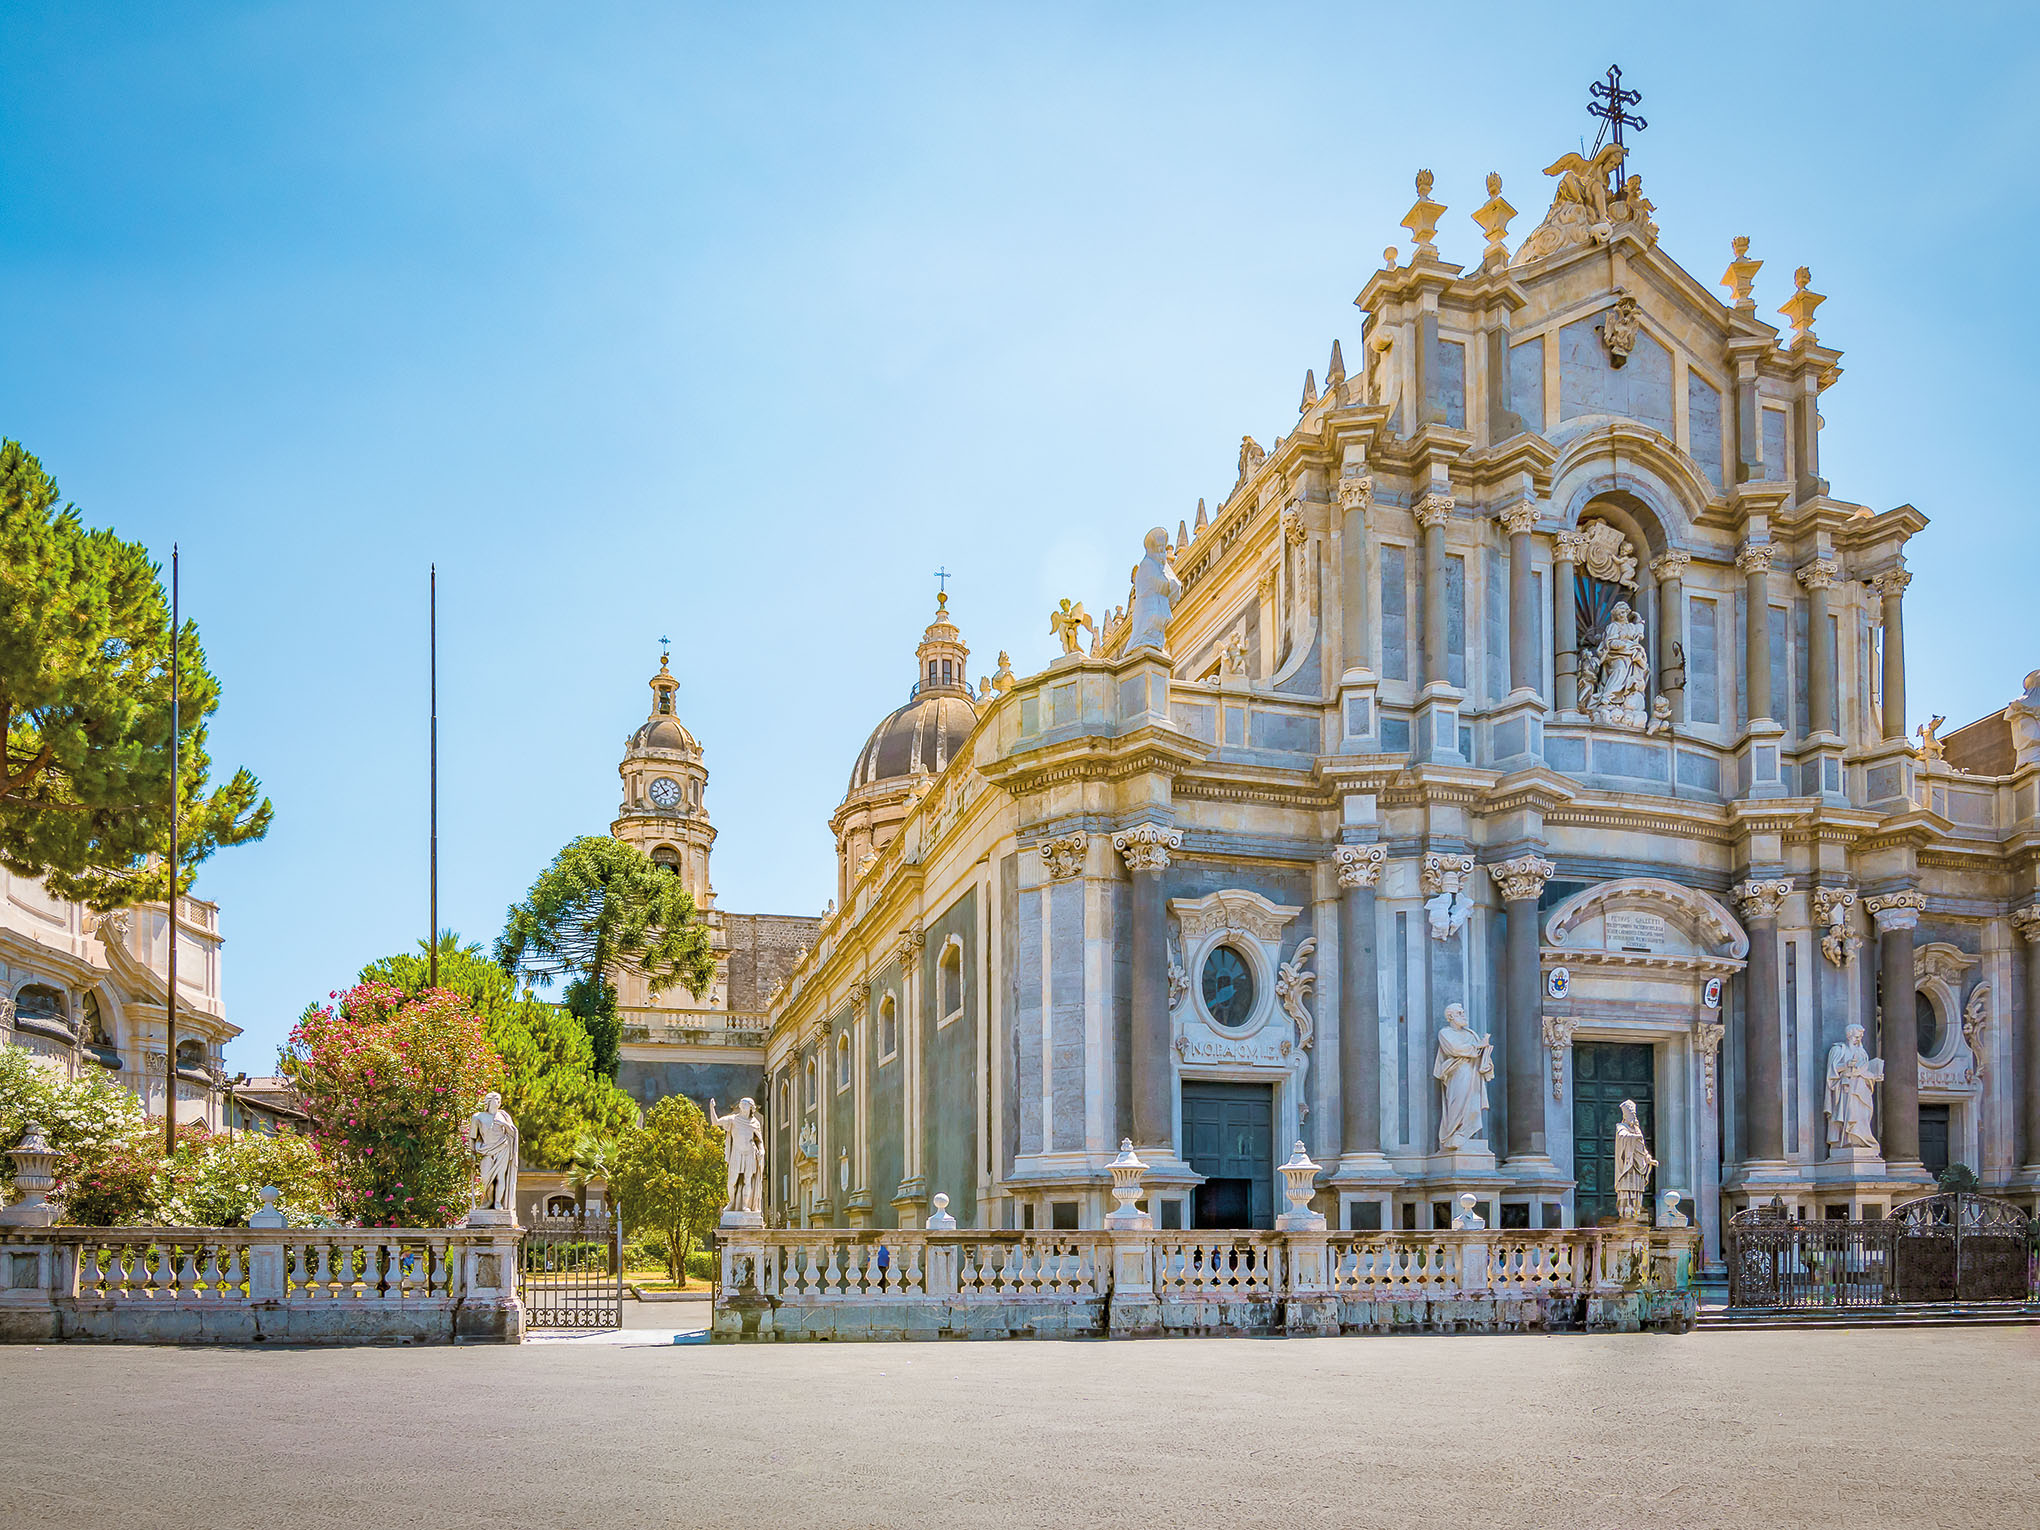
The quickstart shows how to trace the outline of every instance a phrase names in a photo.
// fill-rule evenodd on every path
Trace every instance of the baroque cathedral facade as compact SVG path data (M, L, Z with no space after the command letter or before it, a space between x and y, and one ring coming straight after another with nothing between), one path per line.
M1649 202L1618 147L1554 164L1551 210L1513 250L1498 177L1472 218L1486 245L1470 266L1443 258L1432 176L1419 174L1407 258L1392 249L1360 293L1362 366L1306 377L1297 420L1269 447L1242 441L1236 482L1215 511L1149 537L1148 583L1093 630L1058 612L1065 653L1038 674L967 683L968 650L944 598L916 653L914 692L859 748L835 818L839 895L822 920L741 921L712 911L700 755L662 689L624 764L626 803L616 828L697 881L727 967L709 1004L626 996L626 1088L756 1096L767 1117L767 1216L781 1225L921 1226L938 1192L963 1227L1098 1227L1110 1205L1107 1165L1127 1139L1147 1164L1148 1207L1160 1227L1268 1227L1293 1143L1319 1164L1317 1205L1336 1226L1431 1228L1469 1191L1499 1227L1590 1226L1612 1213L1615 1123L1631 1101L1657 1161L1654 1191L1679 1190L1715 1259L1726 1214L1775 1197L1795 1216L1876 1216L1957 1161L2022 1202L2040 1195L2039 690L1947 738L1907 735L1904 549L1927 517L1848 502L1822 472L1819 413L1842 357L1814 333L1819 296L1801 267L1777 328L1759 315L1749 241L1737 238L1717 291L1660 249Z

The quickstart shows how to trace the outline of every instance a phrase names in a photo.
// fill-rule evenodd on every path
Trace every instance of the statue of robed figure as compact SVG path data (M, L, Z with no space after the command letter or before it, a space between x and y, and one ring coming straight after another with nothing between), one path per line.
M1644 1221L1644 1203L1652 1171L1658 1164L1646 1141L1634 1100L1624 1100L1614 1142L1614 1178L1617 1197L1617 1216L1623 1223Z
M477 1208L490 1211L515 1211L519 1145L519 1132L514 1120L503 1108L500 1092L490 1091L470 1118L465 1139L476 1156L481 1185Z
M1445 1011L1446 1025L1438 1034L1433 1074L1443 1085L1437 1147L1441 1154L1481 1144L1483 1114L1489 1104L1488 1085L1494 1074L1492 1040L1469 1029L1464 1006L1454 1002Z
M1865 1032L1861 1025L1849 1025L1845 1042L1833 1045L1829 1051L1824 1107L1828 1120L1827 1139L1830 1149L1866 1149L1875 1154L1880 1147L1872 1132L1873 1084L1884 1077L1884 1061L1870 1058L1863 1044Z

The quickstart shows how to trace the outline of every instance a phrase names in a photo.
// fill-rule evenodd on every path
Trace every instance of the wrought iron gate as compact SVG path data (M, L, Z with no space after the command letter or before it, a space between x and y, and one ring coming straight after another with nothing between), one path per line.
M619 1219L607 1216L537 1218L525 1231L519 1285L528 1327L536 1329L613 1329L622 1327L622 1227Z
M1943 1193L1897 1206L1889 1218L1871 1221L1792 1221L1773 1206L1737 1212L1726 1230L1731 1306L1826 1308L1918 1303L2021 1301L2033 1299L2034 1221L2008 1202L1966 1193Z

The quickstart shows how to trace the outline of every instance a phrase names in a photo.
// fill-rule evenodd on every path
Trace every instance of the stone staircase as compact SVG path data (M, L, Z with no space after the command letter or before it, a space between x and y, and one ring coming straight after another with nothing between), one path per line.
M1942 1303L1843 1308L1738 1308L1703 1304L1697 1313L1696 1330L1724 1331L2005 1326L2040 1326L2040 1302L2017 1303Z

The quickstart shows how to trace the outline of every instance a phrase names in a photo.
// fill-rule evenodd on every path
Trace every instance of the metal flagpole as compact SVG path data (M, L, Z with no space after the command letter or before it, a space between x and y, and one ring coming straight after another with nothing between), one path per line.
M169 872L165 1074L166 1092L165 1154L174 1153L176 1142L177 1067L176 1056L178 851L179 781L179 550L173 542L171 593L171 636L170 817L168 851Z
M428 969L428 987L437 987L439 979L437 941L438 924L437 833L437 722L436 687L436 563L431 565L429 579L429 680L430 702L429 788L430 808Z

